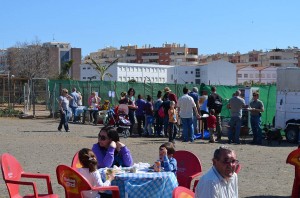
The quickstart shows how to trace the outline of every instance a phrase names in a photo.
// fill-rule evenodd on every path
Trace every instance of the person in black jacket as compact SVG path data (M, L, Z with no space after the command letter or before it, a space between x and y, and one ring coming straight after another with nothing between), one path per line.
M221 139L222 132L221 121L221 116L220 116L222 108L222 99L220 95L216 93L216 89L217 90L215 86L212 86L211 89L211 93L208 97L208 101L207 104L209 111L212 109L216 110L215 111L215 115L217 119L216 130L217 134L217 138L216 141L220 141Z

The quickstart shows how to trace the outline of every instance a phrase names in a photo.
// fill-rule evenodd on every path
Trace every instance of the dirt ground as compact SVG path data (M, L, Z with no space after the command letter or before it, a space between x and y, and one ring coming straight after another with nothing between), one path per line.
M100 126L85 125L77 124L70 124L71 133L62 132L58 132L57 128L59 120L49 119L29 119L7 118L0 118L0 154L7 152L15 156L27 172L46 173L50 174L54 192L64 198L64 193L63 189L57 182L55 170L59 164L65 164L70 165L74 154L80 149L84 147L90 148L97 140L97 136ZM264 144L264 146L255 146L247 144L237 145L230 145L237 152L237 156L242 165L242 169L239 175L239 197L290 197L291 193L294 176L294 167L285 163L286 156L298 146L284 142L279 146L277 142L273 142L272 146ZM133 137L128 139L121 138L121 141L129 147L133 156L134 162L147 162L152 164L158 157L158 147L168 139L164 138L138 138ZM211 160L214 150L222 144L217 143L215 144L210 144L205 140L197 140L193 143L184 143L180 141L176 141L176 150L189 150L196 154L201 161L204 173L210 168L212 164ZM3 180L0 184L0 197L3 198L9 197ZM37 183L41 192L45 190L43 183ZM227 138L223 138L225 144ZM247 138L246 142L251 140ZM22 191L26 191L22 187Z

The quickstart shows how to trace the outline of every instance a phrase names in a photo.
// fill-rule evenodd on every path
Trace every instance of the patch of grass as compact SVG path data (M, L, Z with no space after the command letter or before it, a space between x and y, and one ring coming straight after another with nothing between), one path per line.
M13 109L12 107L8 107L4 109L0 109L0 117L14 117L18 116L23 113L22 111Z

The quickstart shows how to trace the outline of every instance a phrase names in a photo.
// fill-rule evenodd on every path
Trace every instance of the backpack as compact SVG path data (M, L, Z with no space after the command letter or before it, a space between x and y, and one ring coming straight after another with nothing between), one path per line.
M164 108L161 106L158 111L158 113L159 117L164 118L165 117Z

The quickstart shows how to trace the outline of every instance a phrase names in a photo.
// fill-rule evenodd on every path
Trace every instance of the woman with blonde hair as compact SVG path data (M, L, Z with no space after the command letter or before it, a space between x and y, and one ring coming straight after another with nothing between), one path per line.
M88 100L88 104L91 109L90 110L90 120L94 119L93 124L96 125L97 125L98 117L98 107L100 103L101 99L101 98L97 96L95 91L94 90L91 94L91 95Z

